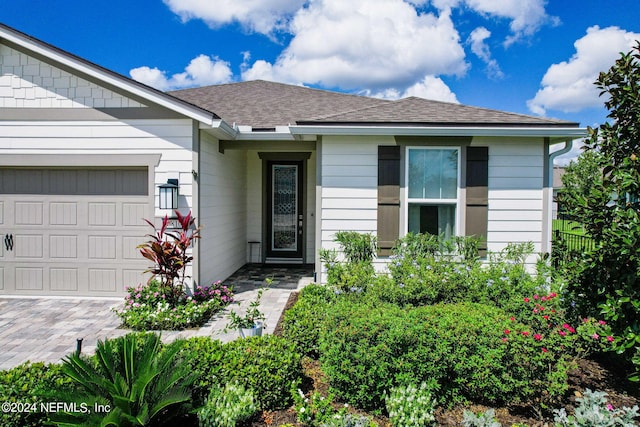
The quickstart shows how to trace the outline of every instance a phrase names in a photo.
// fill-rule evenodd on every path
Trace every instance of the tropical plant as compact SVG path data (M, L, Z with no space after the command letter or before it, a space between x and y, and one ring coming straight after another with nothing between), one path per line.
M190 392L189 388L194 380L185 362L177 357L184 341L178 341L163 347L159 335L153 334L129 334L119 338L98 342L94 359L88 359L76 354L71 354L64 359L62 370L77 386L77 391L63 394L59 398L78 407L88 406L88 411L68 411L56 413L52 418L60 425L144 426L169 424L189 409ZM103 410L94 411L95 407Z
M200 228L195 226L195 218L191 216L191 212L184 216L177 209L175 212L180 229L168 232L169 218L165 216L159 228L149 220L144 219L154 230L154 234L147 234L150 240L138 246L143 257L153 262L154 266L145 271L152 274L151 279L158 276L164 292L169 299L169 304L174 304L183 292L183 285L186 278L186 267L193 258L188 250L191 246L194 240L200 238Z

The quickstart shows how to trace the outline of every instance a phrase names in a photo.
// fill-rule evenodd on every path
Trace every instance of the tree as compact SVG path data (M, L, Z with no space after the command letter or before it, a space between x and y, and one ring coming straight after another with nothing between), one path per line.
M598 151L592 150L582 152L576 160L572 160L569 165L565 168L565 172L562 176L562 181L563 187L559 192L557 198L559 207L572 206L576 206L576 200L581 198L590 196L593 188L601 184L602 179L603 157Z
M599 152L602 181L595 182L588 194L577 195L571 202L570 211L583 225L595 242L595 249L589 253L575 266L576 276L569 286L569 296L581 315L603 314L617 333L617 349L640 366L640 101L640 41L629 53L624 53L607 72L601 72L595 85L601 90L600 95L608 95L605 105L609 112L607 117L612 120L590 130L590 136L585 146L587 152Z

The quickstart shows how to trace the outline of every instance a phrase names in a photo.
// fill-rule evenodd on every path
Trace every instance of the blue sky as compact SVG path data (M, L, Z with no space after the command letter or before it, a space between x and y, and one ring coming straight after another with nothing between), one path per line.
M110 69L164 90L260 78L392 99L411 95L527 114L541 115L578 122L587 127L606 121L603 101L593 83L599 71L607 69L622 51L629 51L635 39L640 39L639 0L250 0L96 0L92 1L0 0L0 22Z

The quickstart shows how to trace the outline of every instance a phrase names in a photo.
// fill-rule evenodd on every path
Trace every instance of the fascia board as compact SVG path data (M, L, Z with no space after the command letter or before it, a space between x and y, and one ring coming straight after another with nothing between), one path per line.
M382 126L320 126L297 125L288 127L293 135L343 135L352 136L356 135L371 136L500 136L523 137L549 137L555 139L579 138L586 137L588 133L586 128L538 127L404 127Z

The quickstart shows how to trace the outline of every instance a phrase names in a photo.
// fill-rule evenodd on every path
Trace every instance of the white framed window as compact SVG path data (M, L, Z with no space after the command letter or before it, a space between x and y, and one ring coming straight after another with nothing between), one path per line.
M405 223L407 232L426 233L441 235L448 239L458 234L458 215L460 208L459 192L460 174L460 149L456 147L407 147L405 168L406 198Z

